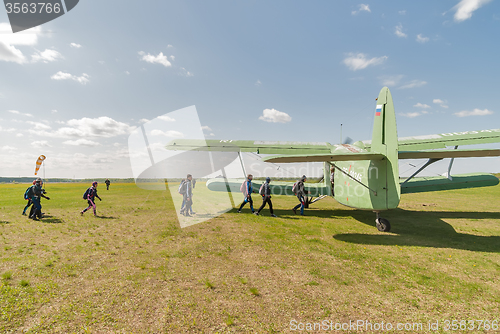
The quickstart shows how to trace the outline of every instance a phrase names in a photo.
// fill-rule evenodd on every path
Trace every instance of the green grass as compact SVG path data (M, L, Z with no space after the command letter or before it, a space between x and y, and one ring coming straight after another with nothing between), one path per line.
M377 232L373 214L343 207L330 198L314 204L304 217L296 216L290 209L297 203L295 198L275 196L273 202L278 218L270 218L267 207L259 217L250 214L248 206L238 215L235 210L199 224L185 220L180 229L169 192L142 190L131 184L113 183L110 191L98 189L103 201L97 203L99 218L88 212L82 217L79 212L87 205L81 198L88 184L48 184L47 189L52 200L42 202L47 217L37 223L20 215L25 203L22 198L26 185L0 185L0 241L2 245L0 259L0 332L55 333L82 332L160 332L164 333L289 332L289 321L352 320L361 319L390 322L423 322L450 319L498 319L500 294L500 187L404 195L399 209L382 214L392 223L391 233ZM194 210L203 214L204 205L195 198ZM194 193L199 197L208 190L198 183Z

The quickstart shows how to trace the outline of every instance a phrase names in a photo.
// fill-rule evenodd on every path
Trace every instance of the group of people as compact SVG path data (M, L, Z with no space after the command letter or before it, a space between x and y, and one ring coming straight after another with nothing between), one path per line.
M41 178L37 178L37 179L33 181L32 185L25 190L24 199L28 201L21 215L26 215L27 209L31 207L29 215L29 219L38 220L43 217L41 202L40 201L42 197L50 201L49 197L45 196L46 192L42 187L43 185L43 181Z
M259 190L259 194L262 198L263 202L259 209L256 211L254 210L252 196L253 190L253 186L252 182L253 178L253 175L249 174L246 179L243 183L240 189L243 193L244 199L239 208L237 213L240 213L244 206L248 203L250 203L250 208L253 214L259 215L262 210L266 205L269 205L269 209L272 217L277 217L274 213L271 198L271 188L270 186L271 178L267 176L265 183L261 186ZM291 210L297 215L297 211L300 207L300 214L304 216L304 209L306 206L308 193L305 189L304 183L308 180L304 174L294 185L292 188L292 190L299 200L299 204L298 204Z
M38 220L43 217L42 206L40 201L42 197L50 201L50 198L44 195L47 193L43 187L43 181L41 178L37 178L30 187L27 188L24 195L24 199L28 201L26 205L23 210L22 215L26 215L27 209L31 207L29 215L29 219ZM82 199L87 200L88 207L81 211L81 215L82 215L91 208L93 209L94 216L97 216L95 198L97 198L101 201L103 200L98 196L97 191L98 182L94 181L91 186L85 192ZM105 183L107 187L107 190L109 190L110 180L106 179Z

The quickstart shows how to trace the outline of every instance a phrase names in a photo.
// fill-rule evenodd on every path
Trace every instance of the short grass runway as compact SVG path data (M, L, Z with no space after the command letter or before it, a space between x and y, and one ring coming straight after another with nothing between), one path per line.
M234 210L208 221L181 229L168 191L151 191L139 189L133 184L112 184L108 192L100 185L97 219L89 211L82 217L79 212L86 206L82 196L87 184L49 184L47 188L51 201L42 200L47 218L37 222L20 215L25 202L22 198L27 185L0 185L0 332L27 333L270 333L292 332L291 321L306 324L326 320L335 323L364 320L374 323L423 323L425 333L428 321L464 320L481 319L493 321L500 319L500 186L424 194L404 195L399 209L383 214L393 224L391 233L380 233L375 229L374 214L345 208L330 198L316 203L303 217L294 215L290 208L297 203L295 198L275 196L273 200L278 218L271 218L267 207L259 217L249 214L248 205L240 215ZM200 182L195 189L194 208L202 204L196 202L196 192L208 191Z

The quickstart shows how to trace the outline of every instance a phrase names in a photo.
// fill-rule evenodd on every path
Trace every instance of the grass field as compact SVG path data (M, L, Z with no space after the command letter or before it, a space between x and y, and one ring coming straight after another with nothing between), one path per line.
M87 184L47 184L50 201L42 200L47 217L37 223L20 215L25 202L22 198L26 185L0 185L0 307L0 333L39 333L275 333L290 332L291 319L304 323L331 320L335 323L362 320L397 323L423 323L425 333L428 321L440 321L440 329L444 320L500 319L500 187L404 195L399 209L383 214L392 224L391 234L376 231L373 213L353 210L340 206L331 198L318 202L302 217L293 215L291 209L297 199L277 196L272 199L279 218L270 218L267 207L259 217L249 214L248 205L240 215L234 210L205 222L180 229L169 192L141 190L133 184L112 184L110 191L100 188L101 202L97 202L99 217L78 214L87 204L81 198ZM198 194L208 190L200 183L195 189Z

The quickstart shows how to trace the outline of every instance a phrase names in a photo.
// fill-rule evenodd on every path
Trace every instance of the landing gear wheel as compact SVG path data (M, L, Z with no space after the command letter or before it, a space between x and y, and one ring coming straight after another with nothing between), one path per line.
M389 232L391 228L391 226L388 220L384 218L377 218L376 221L376 226L379 231L384 232Z

